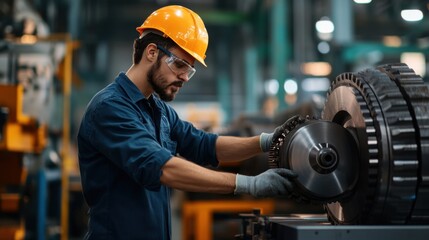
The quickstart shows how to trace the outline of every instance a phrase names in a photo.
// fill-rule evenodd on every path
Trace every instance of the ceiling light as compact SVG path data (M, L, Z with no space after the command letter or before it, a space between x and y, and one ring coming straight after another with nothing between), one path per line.
M402 45L402 41L400 37L398 36L384 36L382 42L383 40L383 44L390 47L400 47Z
M400 59L401 62L405 63L411 67L415 72L417 74L423 77L426 75L426 63L425 56L423 53L417 52L405 52L401 54Z
M289 79L285 81L284 85L284 89L287 94L296 94L298 90L298 86L296 81L291 79Z
M368 4L373 0L354 0L355 3L360 4Z
M326 76L330 74L331 74L332 68L329 62L307 62L301 64L301 71L304 75L321 76Z
M318 51L323 54L326 54L330 52L330 45L325 41L321 41L323 42L320 42L317 46Z
M305 78L304 80L303 78L301 85L302 85L302 89L307 92L320 92L318 91L324 92L328 90L330 86L330 80L327 78Z
M405 9L401 11L401 16L404 20L409 21L419 21L423 19L423 14L421 10L417 9Z
M334 30L334 26L333 22L326 17L322 17L319 21L317 21L315 26L317 31L321 33L332 33Z
M276 95L278 92L279 88L279 84L278 80L274 79L270 79L265 82L265 90L268 95Z

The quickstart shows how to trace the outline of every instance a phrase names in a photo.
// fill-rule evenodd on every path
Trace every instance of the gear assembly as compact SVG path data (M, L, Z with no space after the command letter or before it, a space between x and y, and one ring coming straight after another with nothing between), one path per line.
M326 214L322 216L305 216L293 215L285 217L273 216L262 216L257 213L243 216L242 239L287 239L324 239L362 239L362 233L370 231L384 239L401 239L405 238L418 239L429 233L429 148L429 88L415 72L405 64L388 64L354 73L342 73L331 83L320 120L309 117L296 116L289 119L281 136L273 141L269 154L269 164L271 168L290 168L299 175L295 180L294 200L322 204Z

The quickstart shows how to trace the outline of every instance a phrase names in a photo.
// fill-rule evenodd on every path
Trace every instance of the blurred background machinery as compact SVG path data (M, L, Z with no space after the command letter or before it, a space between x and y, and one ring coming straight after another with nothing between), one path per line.
M1 70L6 76L0 84L1 127L0 142L0 193L0 211L0 235L2 239L22 239L26 238L43 239L47 236L57 236L62 231L61 224L69 216L66 208L60 208L64 204L68 205L67 194L63 192L68 190L68 153L67 146L70 142L69 137L68 122L63 122L64 118L68 120L69 103L67 99L66 75L70 73L71 67L66 65L72 62L66 59L71 56L70 52L65 58L65 52L72 47L65 36L57 39L39 39L30 45L22 43L19 39L2 41L2 50L0 57L6 63ZM56 75L61 68L61 75ZM68 226L66 221L64 226Z
M70 168L72 161L70 153L70 104L72 51L73 44L68 34L49 34L46 24L24 1L1 1L1 9L0 28L1 32L0 47L0 198L0 239L58 239L61 234L68 231L68 199Z
M424 0L204 0L0 0L0 239L63 239L72 238L81 239L86 230L86 208L81 193L75 150L75 136L82 113L93 94L112 81L118 72L126 70L131 63L132 42L137 36L135 29L155 9L168 4L177 4L194 9L202 18L211 37L206 60L208 68L196 65L197 73L171 104L182 118L205 130L221 134L248 136L270 131L295 115L315 117L320 122L333 122L344 127L321 126L345 137L344 143L358 141L359 147L355 150L352 143L347 154L358 152L341 170L350 172L348 176L337 176L329 167L336 154L326 150L323 170L342 179L341 184L315 195L318 178L309 178L309 182L295 198L254 199L249 196L218 195L176 192L172 196L173 220L173 239L229 239L241 229L240 213L259 208L261 214L281 215L298 213L303 218L315 218L341 226L358 222L403 223L426 216L421 203L426 190L421 162L414 157L424 153L424 146L412 132L426 124L417 118L422 107L413 85L402 84L402 73L395 75L392 70L374 68L385 63L406 63L427 87L428 77L429 31L428 27L429 1ZM263 154L244 162L220 166L221 170L255 175L271 167L268 154ZM362 106L386 111L392 115L407 115L394 123L390 114L373 120ZM311 129L316 123L309 118L294 127L319 137L331 138ZM363 123L374 124L374 129L365 133L344 132L342 128ZM379 156L363 164L362 149ZM351 105L341 111L338 96L345 96ZM362 201L345 203L356 192L363 193L369 190L368 195L358 195ZM385 89L371 79L392 79ZM419 191L418 198L405 200L413 187ZM358 158L359 174L350 169ZM397 95L390 95L398 76ZM381 212L370 213L369 208L379 208ZM361 176L368 167L368 178ZM303 140L307 148L313 145ZM367 147L363 147L367 136ZM328 144L322 149L330 149ZM376 149L370 144L378 144Z

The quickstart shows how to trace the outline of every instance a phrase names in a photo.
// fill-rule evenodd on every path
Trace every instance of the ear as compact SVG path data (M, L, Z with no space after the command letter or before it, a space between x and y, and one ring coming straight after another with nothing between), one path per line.
M149 62L153 62L157 60L158 54L158 49L156 45L152 43L151 43L146 47L145 54L145 55L147 59Z

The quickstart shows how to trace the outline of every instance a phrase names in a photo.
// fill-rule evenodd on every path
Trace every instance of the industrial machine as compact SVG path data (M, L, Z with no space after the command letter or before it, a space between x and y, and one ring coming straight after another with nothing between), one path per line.
M25 193L25 188L28 170L24 165L23 156L29 153L40 154L46 145L46 126L38 124L35 118L26 115L22 113L22 109L23 89L21 85L0 85L0 105L2 108L2 118L0 144L0 221L2 226L0 228L0 239L23 239L25 235L24 214L23 210L28 200Z
M309 117L295 116L288 120L282 135L274 141L269 154L269 163L272 168L290 168L299 175L295 180L295 190L291 197L295 200L323 204L326 214L318 215L298 214L287 216L263 216L257 213L243 215L243 229L240 239L364 239L369 237L383 239L424 239L429 233L429 88L415 72L405 64L389 64L355 73L342 73L332 82L320 120Z
M68 33L51 34L47 25L36 11L25 1L6 0L1 2L0 23L0 239L51 239L56 238L67 239L68 235L69 183L70 166L73 161L70 149L70 104L73 43Z
M0 40L0 62L4 63L0 68L0 239L45 239L51 237L61 237L67 240L68 214L68 182L71 157L69 150L69 119L72 43L66 35L47 38L36 38L31 42L26 42L21 38L15 38Z

